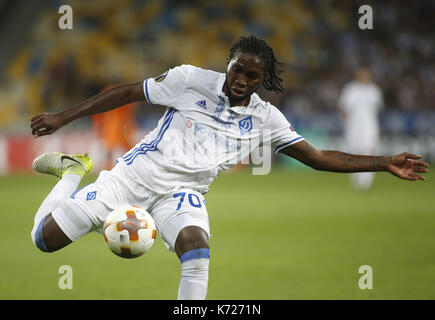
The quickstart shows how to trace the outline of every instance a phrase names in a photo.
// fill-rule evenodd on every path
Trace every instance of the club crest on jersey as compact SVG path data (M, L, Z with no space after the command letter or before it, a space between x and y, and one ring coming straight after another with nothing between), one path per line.
M87 202L89 200L94 200L96 199L96 195L97 191L92 191L94 192L88 192L86 198Z
M238 122L239 123L239 127L241 135L243 135L251 131L252 129L252 116L250 116L243 119Z

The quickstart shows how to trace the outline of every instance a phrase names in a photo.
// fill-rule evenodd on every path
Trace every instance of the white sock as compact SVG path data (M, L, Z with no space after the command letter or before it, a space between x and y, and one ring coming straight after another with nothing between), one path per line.
M72 193L76 190L81 180L81 176L74 174L66 174L62 179L58 181L49 194L42 203L35 216L34 221L34 225L31 234L33 241L34 239L34 235L42 219L54 210L58 206L59 202L66 199L70 197Z
M200 258L198 259L193 259L185 261L181 264L182 268L181 277L178 293L178 300L205 300L207 292L208 280L209 258Z

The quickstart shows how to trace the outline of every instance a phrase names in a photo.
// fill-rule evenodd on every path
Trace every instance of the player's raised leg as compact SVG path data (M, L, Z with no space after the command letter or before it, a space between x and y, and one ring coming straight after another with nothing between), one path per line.
M49 152L43 154L35 159L33 163L34 170L40 173L53 175L59 178L57 183L42 203L35 216L33 228L31 232L31 236L34 243L41 251L48 252L56 251L72 242L59 226L53 215L63 210L59 206L64 200L68 199L77 188L81 180L93 167L93 161L86 155L77 154L73 155L68 155L57 152Z
M152 208L150 212L154 219L157 228L164 242L170 251L175 251L181 262L181 274L178 295L178 300L205 300L208 287L208 276L210 255L209 244L210 231L208 214L206 209L204 196L200 193L190 189L184 188L178 190L174 193L167 194Z
M180 231L175 244L175 251L180 260L182 269L178 295L178 300L202 300L206 298L208 283L209 260L210 254L209 250L208 235L206 231L200 227L196 226L187 226Z

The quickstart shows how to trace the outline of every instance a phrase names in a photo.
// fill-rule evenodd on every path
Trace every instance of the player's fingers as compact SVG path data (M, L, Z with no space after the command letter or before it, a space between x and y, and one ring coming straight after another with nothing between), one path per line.
M42 122L38 124L32 129L32 134L37 137L38 136L49 134L51 133L53 129L51 126L48 126L44 123Z
M37 115L36 115L31 118L31 122L36 121L38 119L42 118L43 115L41 114Z
M32 132L34 132L38 131L42 129L46 129L46 126L42 121L38 123L33 125L32 128Z
M43 121L43 119L42 118L38 118L38 119L32 121L30 127L31 125L32 130L33 129L38 125L40 125Z
M425 179L425 177L419 175L414 173L412 173L408 175L404 178L407 180L413 181L420 180L424 181Z
M54 131L51 129L44 128L44 129L39 130L35 132L34 136L36 137L34 138L38 137L51 134Z
M36 130L32 130L32 134L34 137L35 138L39 137L41 134L42 130L37 129L39 130L34 129Z
M421 157L421 155L417 155L408 153L407 154L406 152L402 154L405 155L406 158L416 159L420 159Z
M423 161L415 160L414 159L414 164L415 166L424 167L426 168L429 167L429 164Z
M424 181L425 179L425 177L423 177L425 176L415 175L418 180L420 180Z
M413 181L418 180L418 177L415 175L409 175L405 176L400 177L405 180Z
M422 173L426 173L429 171L425 168L421 167L414 167L413 171L416 172Z
M419 180L424 181L425 179L425 177L418 174L415 171L408 174L408 175L411 179L409 180L414 180L412 181Z

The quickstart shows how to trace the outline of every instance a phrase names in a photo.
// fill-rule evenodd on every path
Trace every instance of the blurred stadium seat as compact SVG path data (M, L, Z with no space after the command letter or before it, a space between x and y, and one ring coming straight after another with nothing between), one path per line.
M435 30L432 15L435 8L435 2L430 0L408 2L386 1L379 2L367 1L374 9L374 30L358 30L358 9L361 1L279 0L210 0L206 1L146 0L72 0L67 3L73 7L74 30L59 30L58 25L60 1L39 1L44 7L35 19L35 23L28 31L28 40L13 55L2 74L0 90L0 128L3 133L27 131L30 116L40 112L57 110L80 101L100 91L110 83L137 81L160 74L172 66L187 63L224 72L229 47L240 35L255 34L266 39L273 48L278 58L287 64L285 78L286 94L277 95L262 91L261 95L281 109L302 133L322 132L332 138L327 145L338 146L342 128L338 116L336 102L341 86L351 79L354 69L361 64L369 66L374 73L374 79L381 87L385 95L386 110L382 117L383 132L387 135L426 137L435 135L433 120L435 116ZM143 130L151 129L162 110L138 108L138 121ZM428 145L419 143L424 150L419 152L434 160L435 155ZM8 1L0 0L0 15L7 15ZM82 120L70 127L90 127L90 120ZM1 48L8 49L7 42Z

